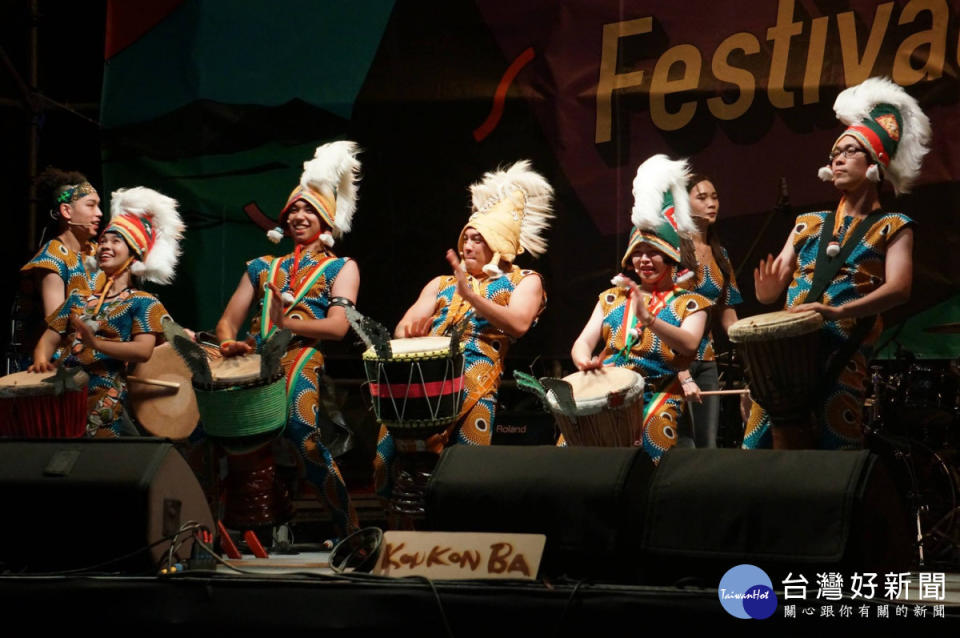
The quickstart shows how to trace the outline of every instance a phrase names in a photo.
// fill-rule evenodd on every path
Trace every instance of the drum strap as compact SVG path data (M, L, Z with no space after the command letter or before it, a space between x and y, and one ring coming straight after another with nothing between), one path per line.
M327 257L311 269L307 275L295 289L293 302L286 307L284 314L289 313L303 298L324 273L329 266L335 261L335 257ZM265 289L261 313L260 335L263 340L267 339L277 330L270 320L270 309L273 302L273 295ZM280 267L281 258L275 258L271 263L268 273L268 282L276 284L280 274Z
M827 248L833 237L827 237L825 233L836 227L840 207L825 218L822 228L812 286L805 299L806 302L820 302L829 285L840 270L853 250L883 214L881 210L873 211L864 219L853 227L844 239L839 253L834 257L828 255ZM876 314L858 318L849 337L840 348L836 350L820 385L821 395L825 395L834 383L842 370L859 347L876 320Z

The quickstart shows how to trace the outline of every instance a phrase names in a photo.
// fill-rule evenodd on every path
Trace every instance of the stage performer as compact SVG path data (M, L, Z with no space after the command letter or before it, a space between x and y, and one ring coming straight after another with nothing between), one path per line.
M826 449L854 449L863 447L862 417L866 372L873 344L882 330L881 313L909 300L912 281L913 220L900 213L883 211L879 199L879 187L888 180L896 194L908 192L921 167L931 133L929 121L913 98L887 78L872 78L841 92L833 106L839 120L848 127L835 141L829 155L829 165L820 169L820 177L833 183L841 195L837 210L800 214L779 256L763 259L754 274L757 297L762 303L774 303L786 287L786 308L794 311L815 310L825 318L820 341L820 364L822 393L815 410L819 447ZM769 420L755 404L744 437L744 448L770 446Z
M57 223L57 235L44 243L34 257L21 268L20 289L14 311L15 329L14 347L11 353L16 366L25 365L38 340L46 328L46 319L72 295L84 297L101 288L106 278L97 266L95 254L97 249L95 240L102 215L99 194L82 173L49 167L37 177L36 184L40 201L50 202L49 216Z
M122 409L127 392L125 372L127 362L143 362L149 359L163 329L161 322L170 315L155 296L134 287L139 279L163 285L171 282L179 255L179 244L184 228L178 212L176 201L149 188L137 187L115 191L111 197L111 220L99 238L97 253L98 266L107 278L94 294L72 294L50 316L47 329L36 346L31 371L46 372L56 367L50 360L62 338L69 335L70 344L62 365L80 365L90 375L87 430L90 435L101 437L116 437L123 433Z
M348 449L350 436L344 425L328 420L320 406L320 386L324 363L322 341L342 340L350 328L344 307L356 304L360 275L355 261L332 253L335 241L351 230L360 166L356 143L341 140L317 147L314 158L305 162L299 185L293 189L279 215L279 225L267 234L273 242L281 241L285 230L295 242L294 252L277 257L270 255L248 261L246 270L215 328L223 356L237 356L257 351L276 330L287 329L294 335L282 360L287 379L289 414L284 434L304 458L306 478L319 490L331 513L338 533L345 534L357 527L357 519L335 457ZM257 310L251 321L248 341L236 341L237 334L252 307Z
M655 155L639 166L633 185L634 205L630 216L634 226L621 266L640 280L640 287L631 277L621 274L614 278L615 286L602 292L590 318L570 351L573 362L582 372L605 366L618 366L632 369L644 376L643 437L638 442L657 463L666 450L676 444L678 437L678 418L685 406L678 372L687 368L694 359L705 329L710 300L702 295L679 287L674 280L681 260L680 247L682 237L691 237L697 229L690 217L686 161L671 161L666 155ZM592 354L601 342L604 348L599 355Z
M707 314L707 329L698 349L696 360L679 375L685 400L689 403L689 412L681 415L681 420L688 419L692 426L695 445L699 448L716 448L720 405L718 396L701 397L700 391L719 391L719 377L715 354L712 330L718 327L725 332L738 318L734 306L741 304L743 300L735 279L733 267L726 249L721 245L714 227L718 216L720 206L718 192L712 180L705 175L692 175L687 182L691 215L697 229L691 241L697 264L694 276L684 281L680 285L708 298L713 304Z
M471 186L472 212L458 239L458 254L450 249L445 255L453 273L434 278L424 287L415 303L407 310L394 331L397 338L444 334L456 324L463 326L462 342L464 346L466 395L459 419L443 432L421 443L419 451L440 452L446 444L490 445L494 422L497 392L503 371L503 361L511 343L525 334L545 308L546 294L538 272L513 265L514 259L525 252L537 258L546 251L547 243L542 236L553 216L552 205L553 190L547 180L531 169L529 160L521 160L504 170L486 173L481 181ZM389 466L401 442L393 438L384 426L380 428L374 472L379 493L386 494L389 486Z

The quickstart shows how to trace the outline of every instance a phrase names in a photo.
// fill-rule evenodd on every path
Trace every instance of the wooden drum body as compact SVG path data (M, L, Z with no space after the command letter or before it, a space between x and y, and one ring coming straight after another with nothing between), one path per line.
M380 358L372 347L362 355L374 411L378 422L386 426L395 438L423 440L444 430L458 419L465 392L464 373L464 357L459 345L452 353L450 337L437 337L398 339L390 341L392 353L391 358Z
M798 312L779 311L741 319L730 327L728 334L731 341L736 344L745 364L752 396L769 414L774 427L773 433L774 447L780 449L813 447L813 428L811 410L817 394L818 384L823 371L819 369L819 354L820 333L823 323L821 315L814 311Z
M128 394L133 413L140 425L152 435L179 441L188 439L195 429L200 417L195 393L192 384L192 373L171 344L165 343L154 348L151 359L137 365L128 379ZM177 387L162 386L152 381L160 381Z
M572 446L625 447L634 446L642 436L644 382L642 376L630 369L617 367L606 367L598 370L574 373L562 379L571 386L575 408L572 414L561 409L553 390L546 393L547 402L556 422L567 443Z
M70 378L71 384L75 389L66 389L50 382L56 375L51 372L46 373L20 372L0 377L0 436L36 438L78 438L85 435L88 410L87 403L89 376L79 368L59 372L62 376L65 372Z

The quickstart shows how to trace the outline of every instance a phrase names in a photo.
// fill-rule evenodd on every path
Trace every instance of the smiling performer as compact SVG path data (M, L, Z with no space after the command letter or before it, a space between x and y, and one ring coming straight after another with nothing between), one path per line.
M639 278L641 286L622 274L614 278L617 285L602 292L590 318L571 350L572 361L582 372L606 366L627 367L644 376L644 408L642 446L655 462L678 441L677 421L684 405L678 372L687 368L694 359L706 326L706 311L713 303L702 295L677 287L674 277L681 260L680 250L681 236L689 238L697 231L690 215L690 204L686 183L689 176L686 161L673 161L664 155L654 155L639 167L633 183L634 206L630 215L634 226L621 266ZM592 355L600 342L604 345L600 355Z
M553 189L543 177L530 169L530 161L522 160L505 170L486 173L481 181L470 187L473 211L458 239L459 256L452 250L447 250L446 257L453 274L433 278L423 289L418 299L406 312L396 328L394 336L401 338L443 334L458 323L465 328L462 337L465 360L465 382L468 393L463 405L460 419L444 432L429 439L425 446L428 451L440 452L447 443L490 445L495 415L496 396L503 370L503 360L511 343L525 334L546 306L546 296L539 273L513 265L515 258L526 252L537 258L546 251L547 243L542 236L552 218ZM384 470L396 453L394 438L382 427L380 433L375 464L379 492L384 490L388 478Z
M111 200L111 220L98 240L97 261L107 279L94 295L72 294L48 319L48 328L36 346L31 371L44 372L53 370L55 366L50 359L64 335L75 331L64 365L81 365L90 377L88 407L90 411L87 424L88 434L100 437L112 437L121 435L121 413L127 390L125 371L126 362L141 362L149 360L162 328L162 320L170 315L154 295L135 289L135 277L163 285L171 282L179 255L179 243L184 227L177 210L177 201L148 188L136 187L113 192Z
M350 327L343 307L355 305L359 286L359 270L354 260L335 256L331 249L337 239L349 232L354 211L360 164L355 155L360 151L352 141L338 141L317 147L314 158L304 163L299 185L292 191L280 213L278 227L268 232L271 241L280 242L285 231L295 240L294 252L278 257L266 256L250 261L216 328L223 356L245 355L259 349L274 332L284 328L294 333L281 362L287 376L288 420L284 433L303 457L307 480L318 488L331 511L338 533L345 534L358 526L341 473L333 457L349 449L349 432L325 417L320 407L320 379L324 364L321 342L342 340ZM252 307L258 309L251 321L249 341L236 341L237 334Z
M23 356L32 353L37 341L46 327L45 320L71 295L87 296L102 286L106 278L96 265L95 253L97 248L94 242L102 215L99 194L83 174L73 171L63 171L50 166L38 176L36 182L40 197L50 203L49 216L57 222L57 235L45 243L31 260L21 268L21 285L14 314L18 324L18 340Z
M919 173L931 133L929 121L917 104L903 89L885 78L872 78L839 94L833 107L839 120L849 127L836 139L829 156L830 164L820 169L820 177L832 182L842 195L837 210L801 214L780 255L763 259L754 274L757 299L763 303L774 303L787 287L786 308L794 311L811 310L821 313L825 322L820 336L821 401L816 409L821 449L859 448L864 444L861 426L867 363L883 326L879 314L909 300L912 278L913 221L903 214L882 211L878 187L887 180L897 194L907 192ZM769 447L769 421L755 403L745 432L744 447Z

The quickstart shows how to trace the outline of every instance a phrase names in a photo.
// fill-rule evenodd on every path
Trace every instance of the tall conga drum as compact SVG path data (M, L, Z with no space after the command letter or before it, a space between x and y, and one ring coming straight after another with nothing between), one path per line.
M282 370L268 378L261 377L260 354L252 354L244 356L215 359L210 363L212 386L194 385L201 422L207 435L219 443L227 453L228 473L224 483L225 499L223 520L227 526L236 529L248 529L286 522L293 514L292 504L285 486L277 478L271 443L282 432L287 420L286 380Z
M23 371L0 377L0 436L34 438L78 438L85 435L88 410L87 403L89 377L81 368L58 371L65 383L53 383L56 376L54 372L38 373Z
M815 447L817 425L812 416L812 408L817 398L819 380L820 332L823 325L822 315L814 311L796 312L778 311L742 319L733 324L728 331L729 338L737 347L743 359L752 397L771 416L773 447L777 449L801 449Z
M562 408L553 390L546 393L547 404L568 446L631 447L642 437L644 378L635 371L620 367L606 367L601 369L574 373L561 379L570 385L574 407L573 411Z
M398 454L393 467L393 491L388 506L389 512L402 517L404 526L412 527L412 519L423 516L425 487L439 456L427 450L427 442L432 436L440 434L457 421L465 395L464 374L464 358L461 344L455 343L452 348L450 337L428 336L390 340L391 357L380 356L373 347L364 352L363 359L372 404L377 421L387 427L395 442Z

